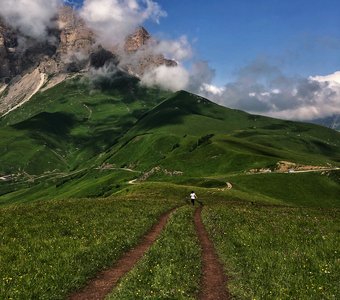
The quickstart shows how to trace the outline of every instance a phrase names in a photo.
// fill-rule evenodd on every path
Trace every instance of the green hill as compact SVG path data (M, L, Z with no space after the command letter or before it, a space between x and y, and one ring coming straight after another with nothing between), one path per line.
M340 133L317 125L281 120L254 115L220 106L206 99L184 91L173 93L141 87L135 78L120 74L117 80L94 83L81 77L74 78L36 95L21 107L0 119L0 175L11 180L0 182L0 203L50 198L106 196L118 192L127 187L127 182L134 179L168 182L205 187L224 187L226 179L243 174L251 169L274 168L279 161L287 161L302 165L340 167ZM240 184L240 193L256 191L245 187L248 183ZM273 195L258 191L253 194L274 199ZM332 189L331 195L338 192ZM326 180L322 177L319 182Z
M69 171L89 165L87 161L100 154L116 143L119 137L133 125L139 117L155 105L163 100L167 93L157 90L140 88L135 80L129 79L131 89L110 87L104 91L95 89L81 78L77 78L60 84L53 88L38 94L29 102L1 119L0 126L1 145L0 166L0 172L6 174L24 171L30 174L40 174L46 171Z
M340 134L335 131L316 125L274 119L261 116L257 116L219 106L201 97L182 91L173 95L143 116L120 140L117 146L113 148L108 156L107 161L120 165L132 165L140 171L157 166L180 171L189 176L200 176L217 175L235 172L240 172L254 168L269 167L281 160L287 160L303 164L330 165L339 165L340 159Z

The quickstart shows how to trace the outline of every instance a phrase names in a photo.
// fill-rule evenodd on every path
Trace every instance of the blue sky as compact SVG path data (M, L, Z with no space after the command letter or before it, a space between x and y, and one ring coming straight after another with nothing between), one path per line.
M81 11L90 26L93 20L95 30L100 33L102 44L125 32L124 36L138 25L140 20L146 20L144 26L159 42L157 47L166 57L180 61L178 66L164 71L161 67L144 74L141 79L142 84L159 86L173 90L186 89L228 107L284 119L311 120L340 114L340 0L143 0L88 0ZM159 5L168 16L159 18L159 23L152 20L162 15ZM69 0L80 4L79 0ZM120 15L124 15L123 22Z
M161 19L159 24L148 21L145 25L153 35L175 39L182 35L186 35L193 47L195 55L194 59L207 60L212 68L216 70L215 84L222 84L232 79L237 70L259 58L264 59L277 66L287 74L305 76L330 74L340 69L340 1L334 0L226 0L160 0L156 1L169 15Z
M233 0L225 1L215 0L205 1L201 0L168 1L158 1L168 13L168 17L162 21L158 29L173 35L186 34L190 40L197 40L194 46L200 58L208 60L211 66L217 70L217 77L224 82L234 71L258 57L265 57L274 64L278 64L287 72L306 76L311 75L332 73L340 68L340 1L330 0L321 1L301 0L288 1L268 0ZM152 30L157 32L157 27L152 26Z

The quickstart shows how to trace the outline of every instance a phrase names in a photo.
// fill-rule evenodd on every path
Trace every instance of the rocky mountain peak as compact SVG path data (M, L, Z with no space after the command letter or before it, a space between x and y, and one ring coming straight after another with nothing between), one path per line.
M128 53L136 52L138 50L142 47L147 44L151 37L147 30L143 27L139 27L135 32L127 37L124 47L124 50Z
M65 6L60 9L57 22L58 22L60 33L60 43L58 51L60 54L64 55L76 52L81 52L84 54L90 54L92 46L95 42L95 37L92 31L87 27L85 23L74 10L71 6Z
M0 18L0 83L8 83L15 77L25 72L28 72L39 65L40 61L45 59L54 55L56 51L58 43L58 34L57 30L50 30L49 33L52 43L51 42L35 40L22 34L9 26L3 21Z
M89 67L100 68L107 64L113 63L123 70L136 76L141 76L150 69L163 65L170 66L177 66L176 62L165 58L162 54L154 53L147 45L152 41L152 37L144 27L140 27L133 33L126 38L123 48L109 49L104 49L97 43L95 33L87 26L85 22L73 8L69 6L60 7L59 13L54 17L55 28L49 28L48 37L45 41L40 41L24 35L6 24L0 18L0 116L9 111L15 109L27 101L44 86L45 89L50 88L66 79L74 73L87 71Z

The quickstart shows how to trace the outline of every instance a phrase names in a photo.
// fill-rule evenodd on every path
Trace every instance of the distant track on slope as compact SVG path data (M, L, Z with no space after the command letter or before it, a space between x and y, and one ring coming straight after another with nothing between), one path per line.
M143 238L139 244L126 253L116 262L114 266L99 273L94 279L90 280L84 288L70 295L67 299L74 300L102 300L111 292L121 278L123 276L133 268L159 236L166 224L171 214L176 208L174 208L161 216L159 220Z
M231 299L229 292L226 289L227 277L224 272L222 265L219 261L216 251L202 222L201 215L202 207L196 209L194 219L196 230L199 240L201 244L202 252L202 256L203 274L201 282L201 290L199 296L199 300L224 300Z

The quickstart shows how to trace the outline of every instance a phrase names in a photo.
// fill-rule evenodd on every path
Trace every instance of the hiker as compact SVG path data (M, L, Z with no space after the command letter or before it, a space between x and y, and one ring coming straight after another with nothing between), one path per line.
M192 205L196 204L195 203L195 199L197 199L197 196L193 190L190 194L190 197Z

